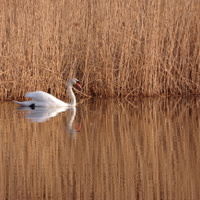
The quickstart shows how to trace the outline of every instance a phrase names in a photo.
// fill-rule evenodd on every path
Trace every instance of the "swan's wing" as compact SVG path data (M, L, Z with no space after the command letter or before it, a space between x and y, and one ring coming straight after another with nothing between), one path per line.
M52 96L52 95L42 91L34 91L36 92L32 92L26 93L25 97L28 97L33 99L35 101L42 102L46 101L45 102L53 101L51 100L55 101L55 99L58 99L56 97Z
M70 106L70 105L58 99L52 95L42 91L37 91L33 92L30 92L25 95L25 97L33 98L31 102L35 104L35 106Z

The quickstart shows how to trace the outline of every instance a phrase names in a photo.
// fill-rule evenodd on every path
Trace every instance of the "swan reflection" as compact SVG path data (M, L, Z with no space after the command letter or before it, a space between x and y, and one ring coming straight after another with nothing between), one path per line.
M74 120L76 115L76 107L73 107L69 108L70 112L70 116L67 122L67 132L71 134L73 134L77 132L78 130L79 132L79 128L77 129L73 129L72 126Z
M59 108L54 107L50 108L51 107L37 107L33 108L29 107L19 107L18 110L22 110L26 111L25 116L25 118L31 120L29 121L39 123L44 122L48 120L53 117L57 116L59 113L64 112L69 110L70 111L70 115L67 121L67 132L73 134L80 130L80 126L78 129L74 129L72 128L73 122L75 118L76 114L76 107L57 107Z
M44 122L51 118L56 116L59 113L66 111L69 108L63 107L59 108L51 107L53 108L45 107L37 107L33 108L29 107L19 107L18 110L24 110L29 112L26 112L25 117L25 118L30 120L32 122Z

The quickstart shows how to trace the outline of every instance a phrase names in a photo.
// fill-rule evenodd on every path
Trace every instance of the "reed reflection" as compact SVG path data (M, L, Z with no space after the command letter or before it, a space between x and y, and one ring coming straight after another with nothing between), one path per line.
M74 111L61 113L42 123L30 123L24 119L24 112L12 113L14 108L5 105L0 107L1 126L0 127L1 138L0 143L0 183L1 187L0 194L1 199L108 199L174 199L178 200L187 199L198 199L200 181L199 176L200 154L200 137L199 133L200 125L199 106L198 99L133 99L130 103L118 101L89 101L84 103ZM81 131L75 139L66 133L66 121L68 121L68 128L80 121L82 125Z

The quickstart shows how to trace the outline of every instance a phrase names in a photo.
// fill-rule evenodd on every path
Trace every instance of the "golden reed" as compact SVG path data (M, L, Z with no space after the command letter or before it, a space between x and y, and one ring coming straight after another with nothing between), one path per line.
M200 88L200 0L163 1L159 0L150 1L122 0L111 0L91 1L85 0L69 1L65 0L59 1L27 1L3 0L0 5L0 25L1 29L0 36L0 99L5 100L22 98L27 91L42 90L49 92L60 98L64 98L66 94L65 85L68 78L74 76L80 79L84 85L84 93L93 96L109 97L126 96L183 95L200 94Z

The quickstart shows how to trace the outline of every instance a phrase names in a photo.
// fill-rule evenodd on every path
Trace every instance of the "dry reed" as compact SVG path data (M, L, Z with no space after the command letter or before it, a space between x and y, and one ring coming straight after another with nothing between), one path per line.
M163 95L187 95L200 93L200 0L190 0L165 1L158 0L148 1L126 0L105 0L99 1L85 0L69 1L65 0L59 1L28 1L2 0L0 6L0 25L1 29L0 36L0 93L1 99L11 99L22 98L27 91L40 90L48 91L60 98L64 98L66 93L65 86L67 79L74 76L80 79L84 85L84 92L92 96L110 97L117 96L135 96L142 95L146 96Z

